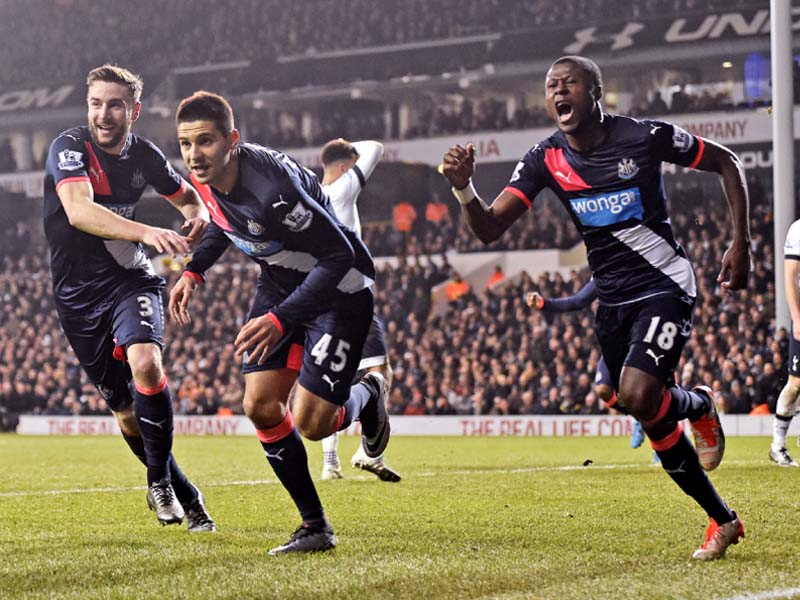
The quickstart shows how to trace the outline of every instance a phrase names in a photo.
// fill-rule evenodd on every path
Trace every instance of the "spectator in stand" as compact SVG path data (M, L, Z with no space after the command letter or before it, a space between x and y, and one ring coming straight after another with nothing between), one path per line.
M503 271L502 266L498 264L495 267L493 272L487 281L486 288L488 289L492 289L501 283L505 280L505 275Z

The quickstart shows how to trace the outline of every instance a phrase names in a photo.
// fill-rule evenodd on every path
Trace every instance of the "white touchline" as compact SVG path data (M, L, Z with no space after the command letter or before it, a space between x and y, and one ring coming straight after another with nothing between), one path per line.
M790 598L794 598L800 596L800 587L793 587L795 588L778 589L761 592L748 592L739 595L718 599L721 600L777 600Z
M410 478L419 478L440 477L448 475L456 475L495 474L499 473L516 474L546 472L597 470L650 469L654 465L647 463L628 463L622 464L597 465L593 464L589 466L573 465L526 467L514 468L449 470L438 472L411 472L406 476ZM126 487L80 488L54 490L20 491L0 492L0 498L96 493L113 493L146 490L146 486ZM248 486L279 483L277 479L257 479L255 480L240 480L202 483L200 487ZM762 460L741 460L737 461L725 461L725 465L741 465L764 464ZM373 480L372 476L353 475L346 478L353 480L360 481Z

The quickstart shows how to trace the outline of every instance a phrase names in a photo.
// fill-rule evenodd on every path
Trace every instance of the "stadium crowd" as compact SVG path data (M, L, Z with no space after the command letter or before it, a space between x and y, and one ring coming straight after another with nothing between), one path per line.
M505 2L497 0L402 0L392 3L392 10L373 10L371 0L347 0L335 3L322 0L288 3L277 0L244 0L231 4L206 0L162 2L155 0L140 0L136 5L136 18L132 18L127 4L108 5L87 0L35 0L3 3L0 9L0 45L6 66L0 74L1 85L30 82L74 80L124 47L133 61L128 65L143 72L168 72L170 68L250 59L260 61L281 56L389 45L558 26L564 23L606 22L611 14L623 13L635 20L672 15L684 16L693 12L765 6L758 0L572 0L561 2L556 10L545 0ZM192 24L191 15L203 14L205 23ZM149 51L153 39L159 40L159 53ZM185 44L186 38L203 39L203 44ZM27 66L37 64L35 75Z
M384 321L396 380L389 401L393 414L590 414L604 411L591 388L599 354L593 335L592 312L552 315L529 310L523 302L526 292L537 290L547 298L574 294L585 282L588 272L574 272L566 279L557 273L525 273L485 289L475 286L450 302L443 310L432 311L432 288L454 275L443 252L465 229L461 222L446 220L446 243L433 230L396 265L379 267L376 286L376 309ZM689 384L704 382L718 390L721 409L740 414L763 404L772 410L785 377L788 339L784 331L774 340L772 219L763 190L753 185L752 220L753 271L747 292L723 294L715 282L721 258L727 246L730 219L725 201L705 196L703 204L696 201L703 194L697 187L676 188L671 197L673 224L696 268L699 294L692 337L684 352L677 376ZM106 404L84 377L58 326L53 305L44 239L39 221L33 218L6 225L0 243L2 253L0 333L0 411L8 425L16 413L105 415ZM194 324L186 331L167 323L165 359L178 414L241 414L243 383L232 342L245 319L258 268L231 250L211 272L194 303ZM535 247L536 236L562 228L572 237L574 229L554 210L524 220L513 238L519 246Z

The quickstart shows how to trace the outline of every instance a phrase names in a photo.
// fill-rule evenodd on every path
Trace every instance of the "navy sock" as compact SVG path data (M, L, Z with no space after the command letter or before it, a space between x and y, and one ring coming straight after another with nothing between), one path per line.
M264 449L267 459L276 475L290 495L298 509L304 522L313 525L325 525L327 522L321 502L314 485L308 467L307 454L299 433L295 427L289 411L282 423L273 428L256 431Z
M363 381L351 387L350 396L343 406L344 410L344 415L340 425L336 431L340 431L347 428L353 421L357 420L364 407L376 392L371 384ZM367 377L367 382L371 379Z
M144 445L144 443L140 434L132 435L122 432L123 438L135 456L146 466L147 464L146 455Z
M696 421L708 411L708 397L704 394L674 386L667 389L671 396L671 400L666 415L664 416L665 420L678 422L684 419L688 419L691 421Z
M198 495L195 487L190 482L178 465L172 453L170 453L168 465L170 480L178 500L183 504L187 504L196 499Z
M695 449L679 427L676 444L664 450L656 450L663 468L681 489L701 506L709 516L719 524L731 521L734 517L729 508L719 496L699 462ZM652 442L655 448L659 442Z
M137 386L134 392L134 409L146 454L147 460L147 475L148 485L165 478L170 479L169 464L173 438L173 415L170 394L165 377L159 389L143 390Z
M186 504L194 500L197 496L196 488L192 486L187 478L178 465L173 455L170 452L169 461L169 470L171 482L176 495L181 503ZM146 466L147 462L143 439L141 435L130 435L123 432L122 436L135 456Z

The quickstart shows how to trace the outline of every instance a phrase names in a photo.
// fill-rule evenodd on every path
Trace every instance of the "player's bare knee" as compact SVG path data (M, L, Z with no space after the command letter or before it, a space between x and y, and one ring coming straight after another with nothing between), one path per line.
M160 348L153 344L139 344L128 347L127 351L127 358L135 383L140 386L150 388L158 387L162 383L164 375L162 364Z
M281 423L286 415L287 408L285 404L274 398L252 395L246 393L243 400L243 405L244 413L258 429L267 429L275 426Z
M320 441L331 434L331 429L329 425L321 423L317 420L299 417L294 423L303 437L311 441Z

